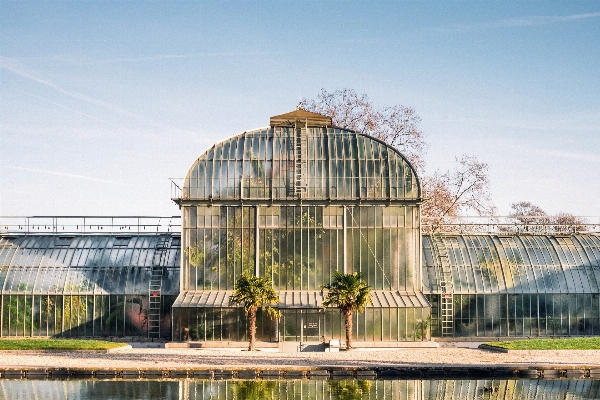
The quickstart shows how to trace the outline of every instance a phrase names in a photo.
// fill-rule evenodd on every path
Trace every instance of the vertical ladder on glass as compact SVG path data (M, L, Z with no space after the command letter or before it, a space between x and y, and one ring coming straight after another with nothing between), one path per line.
M448 250L443 239L440 235L432 234L431 237L436 256L435 258L437 266L437 278L438 284L441 294L440 310L441 314L440 316L441 322L442 336L454 336L453 318L454 314L453 307L453 283Z
M295 147L294 152L295 160L295 194L299 197L306 193L307 187L307 129L296 128L295 137Z
M159 236L155 249L151 271L151 277L149 285L149 304L147 313L148 323L148 338L160 337L160 324L162 297L162 281L164 266L166 260L171 238L168 236Z

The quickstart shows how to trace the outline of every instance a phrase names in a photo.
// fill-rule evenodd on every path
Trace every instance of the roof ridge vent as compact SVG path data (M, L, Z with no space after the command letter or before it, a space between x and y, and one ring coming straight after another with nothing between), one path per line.
M300 102L296 110L287 113L274 116L270 118L270 126L292 126L299 125L303 127L328 127L333 125L330 117L320 114L308 111L303 108L304 104Z

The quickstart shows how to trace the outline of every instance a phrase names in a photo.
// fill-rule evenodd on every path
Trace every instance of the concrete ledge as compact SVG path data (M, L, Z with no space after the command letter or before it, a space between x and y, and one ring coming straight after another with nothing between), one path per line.
M556 379L560 378L583 379L600 379L600 366L585 366L575 365L558 367L553 365L523 365L511 367L492 365L486 367L478 366L463 365L447 367L439 366L434 367L406 366L399 367L375 366L369 368L348 366L306 367L282 367L276 370L262 370L258 368L234 367L220 369L210 368L191 369L187 368L112 369L82 368L62 368L58 369L46 368L0 368L0 379L63 379L67 377L89 379L183 379L189 378L226 380L231 379L243 379L247 380L260 379L383 379L476 379L485 376L500 379L509 379L517 377L527 379Z
M432 341L407 341L405 342L353 342L353 350L380 350L406 348L436 348L440 347L439 343ZM213 349L248 349L248 342L226 341L199 341L197 342L168 342L163 345L167 349L186 349L190 348ZM299 342L292 341L280 342L270 342L256 341L256 349L270 349L292 347L296 347ZM323 345L323 342L305 342L306 345L314 345L316 344Z
M197 341L199 342L171 342L165 343L165 348L169 349L184 348L209 348L214 349L225 348L233 348L248 349L248 342L224 341L207 341L203 342ZM267 342L257 341L255 345L257 349L258 348L278 348L278 342Z
M27 354L50 353L96 353L103 354L116 352L124 350L128 350L132 349L132 346L127 344L123 346L116 348L101 350L76 350L54 349L26 350L0 350L0 354L6 353L7 354Z

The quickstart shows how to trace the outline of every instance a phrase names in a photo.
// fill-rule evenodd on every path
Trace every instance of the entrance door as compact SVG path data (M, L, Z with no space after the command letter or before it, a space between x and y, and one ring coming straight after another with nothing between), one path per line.
M301 323L303 323L303 327L302 331L304 337L300 340L306 342L319 342L323 341L323 335L322 331L323 327L323 317L324 313L319 310L302 310L302 314Z
M322 342L324 333L324 312L320 309L289 309L283 311L280 336L280 341L311 342Z

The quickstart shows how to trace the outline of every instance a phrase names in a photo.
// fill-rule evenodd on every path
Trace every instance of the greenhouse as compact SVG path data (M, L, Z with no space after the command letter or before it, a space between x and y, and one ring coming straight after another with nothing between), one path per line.
M600 335L600 220L574 226L519 225L519 220L501 225L497 220L473 224L452 223L435 227L419 214L423 199L418 175L404 156L395 149L370 136L333 126L330 118L301 109L271 118L269 127L240 133L212 146L194 161L182 183L173 185L172 199L181 209L181 217L0 217L0 336L106 337L111 336L181 341L247 341L247 329L243 310L229 301L237 278L244 272L270 278L279 297L279 320L258 313L258 341L320 343L345 338L343 318L335 307L322 307L326 294L322 286L330 283L334 272L360 272L371 288L372 301L363 312L354 314L353 331L357 345L396 345L402 341L425 341L431 338L565 336Z
M423 338L423 324L429 317L431 307L421 292L420 259L420 187L415 171L398 151L369 136L332 126L330 118L301 109L271 118L270 127L244 132L215 145L200 156L189 169L177 202L182 207L182 289L173 307L174 339L246 341L246 330L242 310L228 303L236 278L244 272L270 277L279 296L282 316L278 321L260 316L257 339L269 341L323 341L344 336L343 321L337 308L322 308L324 296L321 286L330 283L334 271L349 272L360 271L373 290L373 303L362 313L355 315L356 341L388 341L419 340Z

